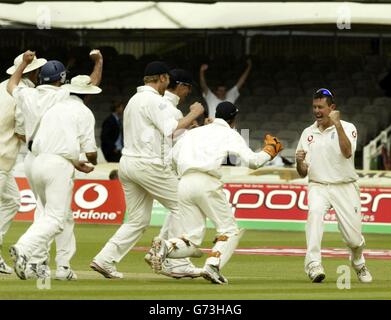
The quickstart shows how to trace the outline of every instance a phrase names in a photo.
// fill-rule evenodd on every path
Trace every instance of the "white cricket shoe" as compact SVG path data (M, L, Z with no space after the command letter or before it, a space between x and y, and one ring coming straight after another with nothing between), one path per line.
M95 259L91 262L90 266L91 268L101 274L105 277L111 279L120 279L124 278L122 273L117 271L116 268L113 263L99 262Z
M152 261L151 263L153 252L151 248L144 257L144 261L152 268Z
M13 273L13 269L7 265L4 259L0 256L0 273L7 274L11 274Z
M195 267L192 263L185 264L180 266L172 266L170 262L170 259L164 261L162 265L162 269L159 273L163 275L177 279L186 278L194 278L201 277L204 269Z
M357 274L357 276L360 282L365 283L371 283L373 279L368 269L365 264L360 264L362 265L357 266L352 263L352 265Z
M14 269L16 274L20 279L25 280L26 280L25 269L26 271L27 263L27 256L21 252L21 250L14 245L12 246L11 246L9 250L11 257L14 262Z
M324 270L321 264L316 263L312 263L309 267L308 272L308 276L313 283L319 283L321 282L326 278Z
M202 277L207 280L215 284L228 284L228 280L221 274L218 267L208 264L206 264L203 269L202 273Z
M37 264L33 263L28 263L25 272L26 279L36 279L38 278L37 269Z
M61 281L70 280L77 280L77 276L70 267L63 266L59 266L56 271L55 278L57 280L63 280Z
M152 242L151 249L152 256L151 257L151 266L154 271L154 272L159 273L162 269L162 265L168 253L168 249L164 239L157 237L155 237Z

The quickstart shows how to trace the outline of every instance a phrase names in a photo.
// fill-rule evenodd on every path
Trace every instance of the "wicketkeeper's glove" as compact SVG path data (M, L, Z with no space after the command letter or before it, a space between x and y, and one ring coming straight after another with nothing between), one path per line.
M283 146L279 140L278 139L278 138L268 134L265 137L263 151L267 153L271 156L271 160L272 159L282 150L283 150Z

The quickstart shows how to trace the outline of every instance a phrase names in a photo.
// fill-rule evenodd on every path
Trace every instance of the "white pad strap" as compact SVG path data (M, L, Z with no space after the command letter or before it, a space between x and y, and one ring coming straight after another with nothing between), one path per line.
M206 262L206 264L210 264L216 266L221 270L229 260L233 254L235 250L238 245L241 238L245 232L245 229L240 229L238 232L232 235L228 236L226 240L218 240L213 248L211 253Z
M183 238L173 238L169 240L165 240L167 246L169 251L167 255L167 258L173 258L177 259L180 258L193 257L197 257L197 258L202 256L202 254L201 250L189 241Z

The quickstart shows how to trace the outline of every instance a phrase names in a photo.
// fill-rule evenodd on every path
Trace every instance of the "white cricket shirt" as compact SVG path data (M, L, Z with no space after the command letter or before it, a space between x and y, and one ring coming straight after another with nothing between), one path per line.
M93 114L89 108L84 105L81 98L71 95L63 101L57 103L44 114L41 120L40 126L36 134L32 147L33 154L36 155L43 153L59 155L70 160L79 160L81 153L89 153L97 151L94 132L95 120Z
M137 88L137 92L129 101L125 109L123 118L124 138L124 147L121 153L126 156L158 164L164 164L167 157L165 146L165 137L171 136L177 127L179 122L174 118L172 111L172 105L166 100L151 86L146 85Z
M258 168L268 161L272 158L266 153L262 151L258 153L253 152L247 145L242 136L235 130L230 127L227 122L222 119L216 119L210 124L190 130L189 129L173 148L173 158L179 177L191 171L201 171L220 178L221 176L220 168L228 153L238 155L242 161L242 166L249 166L252 168Z
M203 96L208 106L208 112L209 118L214 118L215 116L216 108L218 104L224 101L226 101L230 102L234 104L240 95L239 91L236 85L226 92L226 99L224 100L219 99L209 88L206 96L203 92Z
M354 153L356 149L357 137L357 131L355 126L351 123L345 121L341 121L342 126L352 146L352 155L348 160L344 157L340 149L337 131L334 125L321 132L318 127L316 122L312 125L304 130L302 134L298 145L297 150L301 149L307 152L305 160L308 165L308 177L310 182L314 182L332 184L351 182L357 181L358 177L354 165Z
M32 140L34 139L33 134L42 117L53 105L69 96L69 91L60 87L49 85L41 85L35 88L26 88L18 86L13 90L12 95L16 99L17 107L23 115L26 141ZM15 132L19 133L18 130Z
M19 140L15 135L16 129L16 101L7 91L7 85L9 80L6 80L0 83L0 170L10 171L15 164L20 145ZM33 88L34 84L27 78L22 78L17 86L26 88L29 87ZM24 131L19 134L24 135Z

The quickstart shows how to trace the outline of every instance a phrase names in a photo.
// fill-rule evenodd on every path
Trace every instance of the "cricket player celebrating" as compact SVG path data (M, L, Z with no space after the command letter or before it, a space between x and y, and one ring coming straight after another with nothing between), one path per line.
M233 130L238 109L231 103L227 101L217 105L214 121L210 124L187 131L173 148L173 161L178 173L181 178L178 186L179 212L181 231L180 235L167 240L157 237L153 240L152 249L153 254L151 260L154 271L159 273L166 258L198 257L201 253L199 247L204 237L206 229L206 216L210 219L215 226L217 233L214 246L206 261L201 275L212 283L225 284L229 282L220 272L232 255L239 242L244 230L239 230L230 206L224 193L220 169L228 153L236 154L243 160L242 164L254 168L258 168L277 155L283 148L277 138L267 135L265 141L265 146L261 152L255 153L248 147L245 141L237 131Z
M321 282L325 277L325 273L321 263L321 244L323 233L323 217L331 208L335 209L339 228L343 238L351 252L350 261L360 281L367 283L372 281L372 277L365 264L363 253L365 242L361 232L361 209L360 192L357 182L358 177L355 171L354 160L357 138L357 130L353 124L340 119L340 112L336 110L333 94L328 89L321 88L313 95L313 113L316 119L315 123L303 131L296 152L297 171L302 178L308 176L309 181L308 190L308 205L309 209L306 227L307 252L305 259L305 271L312 282Z
M79 161L80 157L83 152L91 163L96 164L97 155L94 131L95 119L90 109L83 104L84 95L101 93L101 89L91 84L91 78L85 75L74 77L69 84L64 85L62 89L70 91L71 95L65 99L56 103L43 115L32 145L32 152L35 157L32 164L32 179L38 195L44 209L42 216L34 222L26 232L10 250L11 257L13 258L15 271L20 279L26 279L26 268L29 260L38 248L46 247L63 229L69 212L73 191L73 181L75 168L83 172L88 173L92 171L94 167L89 166L86 161ZM73 274L69 274L70 280L73 278Z
M191 74L185 70L181 69L172 69L170 72L170 82L166 91L163 97L168 103L168 107L174 118L178 121L183 118L182 112L177 108L178 104L183 102L190 93L192 88L193 80ZM186 259L166 259L163 264L160 273L169 277L178 278L190 277L192 278L201 277L202 268L196 268L187 257ZM187 129L182 129L174 132L174 134L169 137L165 137L166 154L170 155L172 147L176 141L178 141ZM172 226L170 213L165 219L164 224L160 231L159 238L168 239L168 231ZM144 259L151 266L151 252L148 252ZM189 129L195 127L197 122L195 121Z
M173 227L168 229L168 238L173 237L178 213L177 191L178 179L171 167L171 162L167 162L165 138L171 136L177 130L189 127L193 121L203 114L204 110L201 104L195 103L191 106L189 114L180 120L176 120L167 101L162 96L167 88L170 79L168 66L159 61L148 63L144 72L144 86L138 87L137 92L129 101L124 113L124 146L119 166L119 177L124 190L128 215L128 219L122 225L93 260L90 267L107 278L122 278L123 274L117 271L115 264L119 262L137 242L150 222L153 200L157 200L165 207L170 210L170 224Z
M15 164L20 145L20 140L25 140L24 131L17 134L15 126L17 121L16 116L16 100L6 91L8 80L4 80L0 85L0 178L0 249L1 249L3 238L10 226L12 221L18 210L20 205L19 195L19 191L11 171ZM25 87L34 88L37 82L39 70L47 61L41 58L37 60L36 56L24 71L18 84L21 87ZM7 73L11 75L15 72L18 65L22 63L23 53L14 59L14 66L7 69ZM0 253L0 273L11 274L12 270L5 262Z

